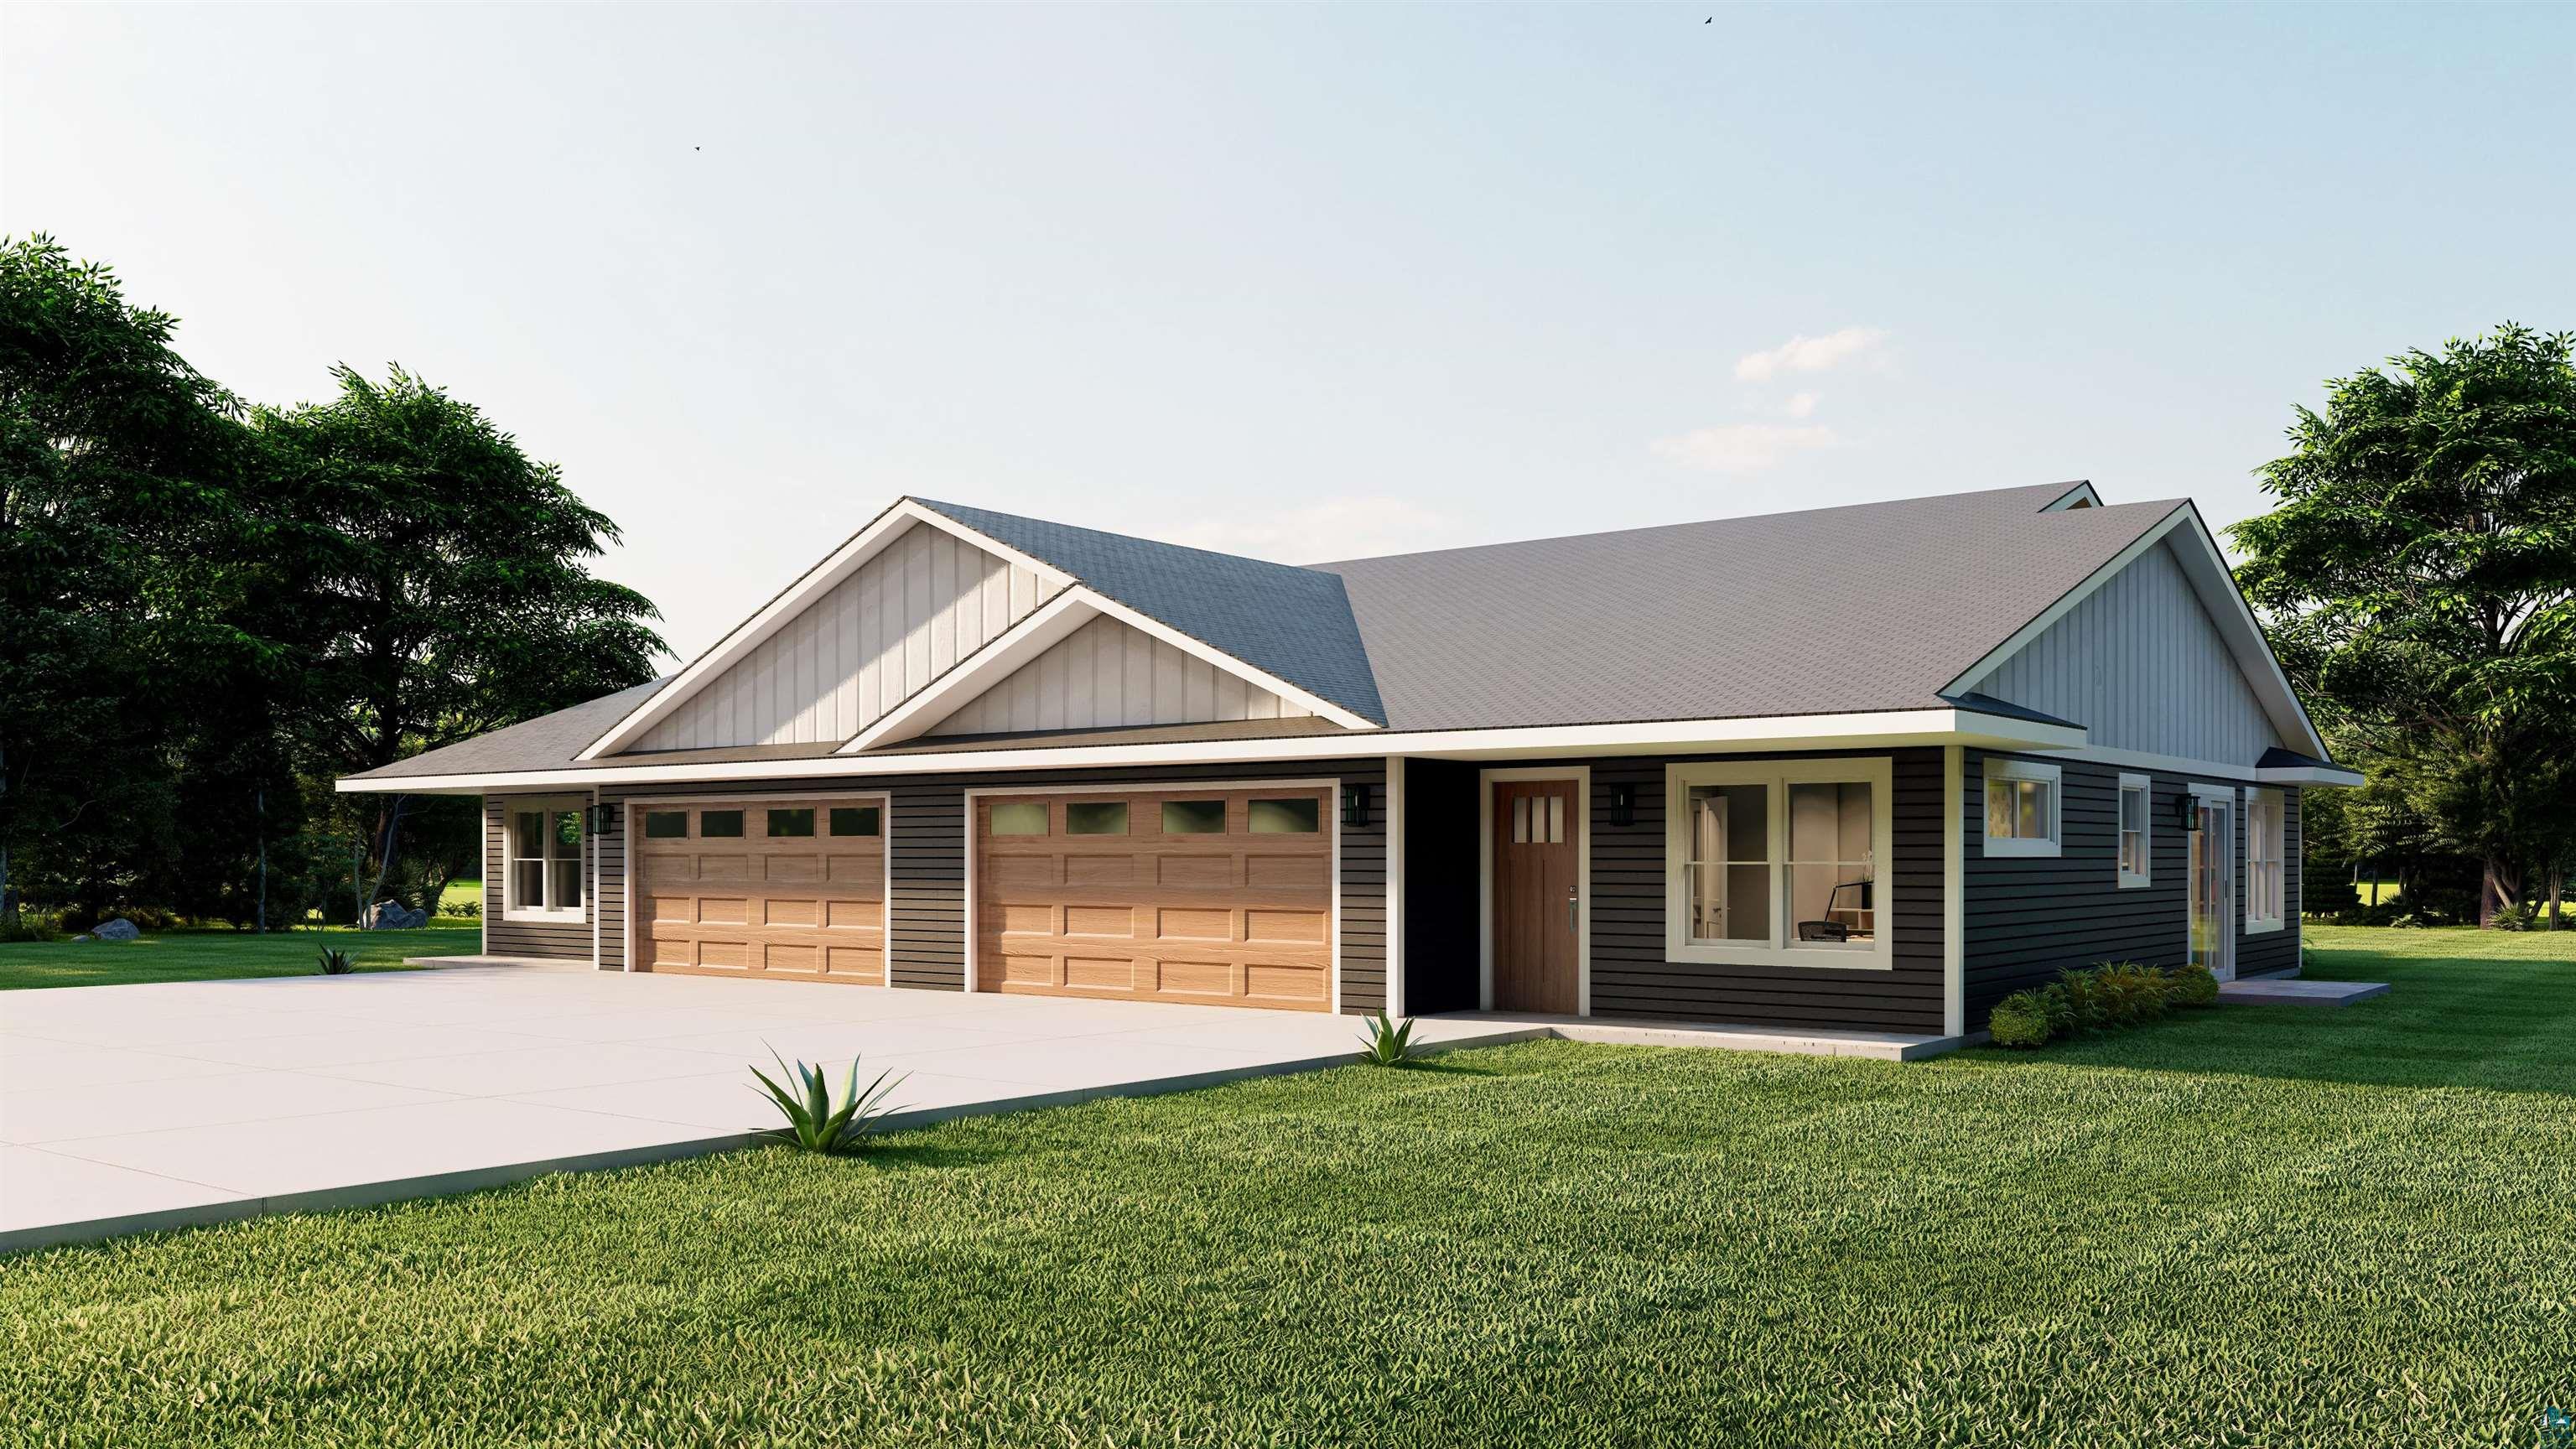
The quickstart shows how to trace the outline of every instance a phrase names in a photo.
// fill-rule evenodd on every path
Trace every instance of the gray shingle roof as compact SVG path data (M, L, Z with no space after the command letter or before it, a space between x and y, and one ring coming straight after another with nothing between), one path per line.
M2056 484L1292 567L927 500L914 501L1071 574L1113 599L1395 730L1468 729L1967 707L2028 716L1995 700L1944 698L1943 688L2181 505L2171 501L2041 512L2072 485ZM381 778L559 769L667 681L657 681L371 772ZM834 752L827 744L615 756L598 764L816 758ZM1292 719L1186 731L1209 741L1307 732L1319 723ZM1138 742L1147 732L1100 732L1095 743ZM1068 741L1034 735L1031 748Z
M1658 527L1315 565L1345 579L1393 730L1417 730L1842 713L1943 707L1943 687L2181 505L2171 501L2040 512L2072 485L2059 484Z
M1060 569L1093 588L1183 633L1373 721L1385 721L1380 693L1340 578L1327 573L915 497L923 506Z

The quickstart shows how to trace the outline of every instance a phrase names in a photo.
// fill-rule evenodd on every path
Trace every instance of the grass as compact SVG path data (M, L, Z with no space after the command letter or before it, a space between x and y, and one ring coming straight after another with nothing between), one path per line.
M0 1441L34 1444L724 1445L1897 1444L2085 1445L2534 1444L2542 1405L2576 1395L2576 989L2576 937L2318 930L2315 975L2395 981L2393 995L2344 1010L2228 1007L2031 1055L1984 1051L1913 1065L1542 1042L1446 1056L1400 1071L1357 1068L897 1133L855 1160L769 1150L355 1213L266 1220L34 1255L0 1264Z
M279 931L263 935L239 932L179 930L147 935L131 942L75 941L0 944L0 989L110 985L315 974L318 954L325 945L351 951L361 971L399 969L405 957L471 954L481 949L479 922L434 918L431 927L405 931L360 932L344 927Z

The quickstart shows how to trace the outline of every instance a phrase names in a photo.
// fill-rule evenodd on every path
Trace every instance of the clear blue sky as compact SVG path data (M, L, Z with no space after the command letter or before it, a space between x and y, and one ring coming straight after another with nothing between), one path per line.
M2116 501L2189 494L2220 524L2260 508L2250 474L2324 378L2505 319L2576 328L2576 14L2564 9L1819 8L43 9L0 10L0 231L44 230L121 270L134 296L177 313L191 360L258 401L319 397L331 362L403 363L484 407L627 529L606 569L664 604L674 647L692 654L894 496L909 492L1299 560L2082 477Z

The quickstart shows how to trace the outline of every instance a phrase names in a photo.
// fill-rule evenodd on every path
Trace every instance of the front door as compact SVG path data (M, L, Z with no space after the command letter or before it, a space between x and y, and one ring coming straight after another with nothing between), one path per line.
M1492 1002L1494 1009L1566 1014L1578 1013L1580 905L1578 877L1580 818L1577 780L1494 781L1493 785Z
M2193 829L2189 832L2189 962L2207 967L2221 981L2234 979L2233 945L2235 852L2232 803L2222 798L2196 797Z

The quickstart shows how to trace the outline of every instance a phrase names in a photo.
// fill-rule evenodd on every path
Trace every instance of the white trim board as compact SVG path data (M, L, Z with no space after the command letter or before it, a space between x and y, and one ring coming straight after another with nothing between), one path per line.
M1944 1036L1954 1038L1965 1035L1964 817L1964 747L1957 745L1944 746L1943 915Z
M1494 853L1493 784L1498 781L1574 781L1577 786L1577 893L1578 1017L1591 1015L1593 885L1591 867L1593 828L1591 805L1591 771L1589 765L1486 768L1478 771L1478 998L1481 1010L1493 1010L1493 861Z
M665 685L584 749L576 758L587 761L613 755L628 747L710 681L717 678L916 524L936 527L1039 576L1059 590L1072 581L1061 569L1029 556L905 497L894 503L668 681Z
M618 764L517 772L482 772L375 779L344 777L334 783L339 793L474 793L623 784L812 780L994 771L1251 763L1270 760L1334 760L1397 753L1467 760L1551 758L1569 754L1616 755L1870 749L1959 742L1985 750L2054 752L2082 747L2084 730L1954 707L1905 711L1393 733L1311 734L1262 739L1061 748L1028 747L862 756L837 755L682 765Z
M1383 1013L1392 1020L1404 1021L1406 1000L1403 909L1406 886L1405 858L1407 819L1405 811L1405 756L1385 756L1386 881Z
M962 991L976 991L978 930L976 912L976 800L992 795L1045 795L1282 789L1321 789L1327 793L1324 808L1329 826L1328 872L1331 886L1331 946L1327 1015L1339 1015L1342 1010L1343 956L1341 781L1338 776L1322 778L1100 782L1058 785L981 786L964 789L961 828L963 854L963 952ZM888 818L890 862L892 817L890 804ZM1105 992L1100 998L1067 998L1117 1000ZM891 915L887 942L891 953ZM887 984L892 984L890 954Z

